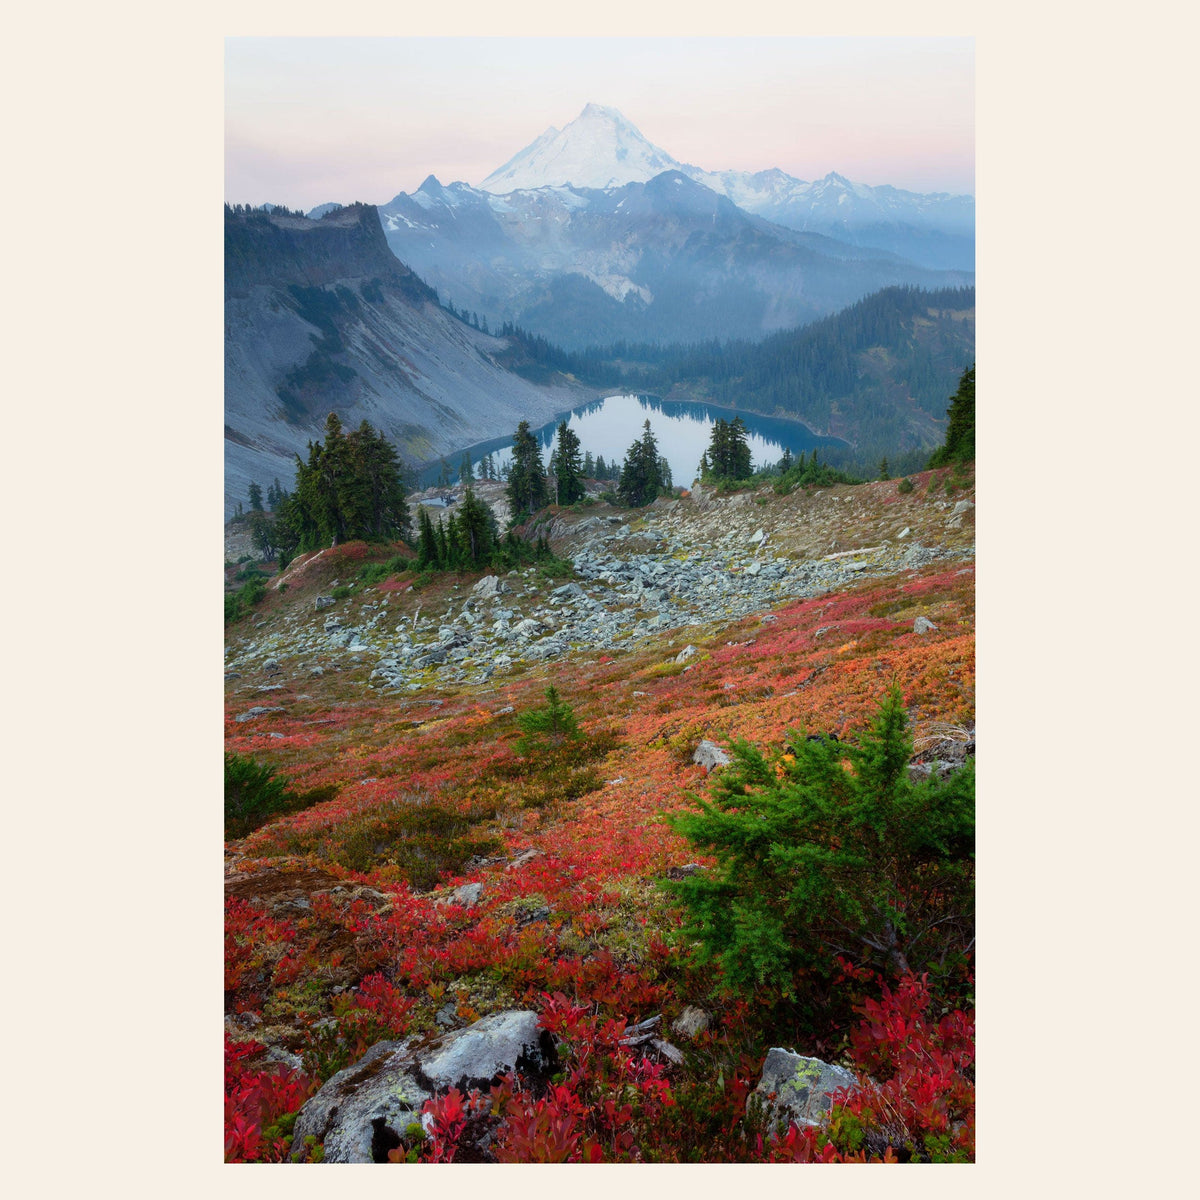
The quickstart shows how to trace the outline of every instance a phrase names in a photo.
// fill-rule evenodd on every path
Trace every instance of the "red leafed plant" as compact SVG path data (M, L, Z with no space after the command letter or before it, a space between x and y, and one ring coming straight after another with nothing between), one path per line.
M853 1058L865 1083L848 1094L838 1094L827 1127L800 1130L794 1125L761 1148L767 1161L883 1161L973 1162L974 1158L974 1013L956 1009L935 1022L929 1015L931 997L926 976L903 976L893 990L880 978L881 999L866 998L859 1007L863 1019L850 1035Z
M283 1161L290 1144L290 1134L295 1115L314 1090L314 1083L302 1074L281 1066L272 1071L258 1069L248 1066L248 1061L262 1054L266 1047L254 1041L235 1043L225 1038L225 1162Z

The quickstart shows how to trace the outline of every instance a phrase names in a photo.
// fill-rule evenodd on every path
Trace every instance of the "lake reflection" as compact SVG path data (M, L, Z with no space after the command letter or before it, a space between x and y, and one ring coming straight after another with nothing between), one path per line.
M630 446L642 436L644 422L649 419L661 454L669 460L675 486L688 487L697 475L700 459L709 446L712 429L718 417L730 421L739 415L746 426L754 468L777 462L787 447L795 455L819 446L846 445L839 439L817 436L803 423L684 401L662 401L652 397L624 394L605 397L571 411L565 420L581 441L581 454L601 455L607 464L622 464ZM490 452L497 469L511 460L512 435L473 445L446 457L452 477L456 482L463 452L469 453L473 464ZM542 446L543 463L547 465L560 419L533 431ZM434 485L441 470L440 462L421 471L422 486Z

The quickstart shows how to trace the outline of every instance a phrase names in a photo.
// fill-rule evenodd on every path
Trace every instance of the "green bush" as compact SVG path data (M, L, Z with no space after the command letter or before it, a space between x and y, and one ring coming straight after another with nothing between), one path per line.
M352 594L352 587L343 585L332 588L329 595L335 600L339 600L347 598Z
M698 941L700 963L719 962L727 987L753 994L765 984L793 997L803 976L833 976L839 954L890 973L951 971L962 965L974 939L974 760L955 773L914 784L907 773L912 746L900 693L893 688L858 746L789 734L786 747L769 758L745 743L734 744L731 764L716 778L709 799L695 798L700 811L671 814L666 821L700 849L717 857L718 867L670 885L685 905L684 937Z
M249 579L238 592L225 594L225 621L237 621L262 600L265 595L265 576L256 575Z
M299 792L291 791L286 777L276 775L274 768L233 752L226 752L224 768L225 814L225 840L245 836L274 816L297 811L336 797L338 789L334 784Z
M392 575L401 573L412 565L411 560L400 555L396 555L385 562L365 564L358 572L358 580L366 584L377 584Z
M288 780L275 774L274 768L232 752L226 752L224 766L225 838L242 836L271 816L286 809L289 803Z
M908 494L914 491L914 486L910 477L903 477L897 486L897 490L899 494Z
M559 696L555 687L551 685L546 690L547 705L517 716L517 723L523 735L514 745L518 753L528 757L554 752L568 742L582 740L583 734L579 729L572 710Z

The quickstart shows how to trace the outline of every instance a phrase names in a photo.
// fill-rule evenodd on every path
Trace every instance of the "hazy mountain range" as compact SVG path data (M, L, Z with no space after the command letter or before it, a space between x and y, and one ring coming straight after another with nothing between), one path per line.
M666 151L653 145L618 110L588 103L579 117L560 131L552 127L479 184L480 190L502 195L512 191L567 186L590 189L606 189L649 180L666 170L675 170L733 201L740 209L796 231L822 233L853 244L891 250L923 266L973 271L975 207L972 195L919 194L888 186L870 187L831 172L817 181L802 181L776 168L752 172L705 170L676 160Z
M973 281L973 198L958 196L928 196L850 183L835 174L809 184L778 171L709 173L679 162L647 140L616 110L590 105L565 130L549 130L475 188L460 182L444 185L431 175L414 194L400 193L379 209L390 248L451 302L493 322L512 321L570 349L617 339L683 341L714 337L755 337L817 319L887 285L956 286Z

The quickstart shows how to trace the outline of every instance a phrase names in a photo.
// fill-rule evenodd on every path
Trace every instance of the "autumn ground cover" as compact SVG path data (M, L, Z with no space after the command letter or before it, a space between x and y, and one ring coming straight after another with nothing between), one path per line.
M900 689L918 751L958 738L974 723L974 569L960 560L787 605L729 625L674 631L624 654L587 654L452 692L383 696L366 686L366 669L284 685L284 710L241 723L233 718L244 702L230 691L225 722L226 749L274 767L298 789L327 797L226 844L226 1156L232 1161L320 1159L320 1146L290 1147L293 1114L317 1086L379 1039L440 1032L439 1014L459 1025L507 1007L534 1007L564 1046L563 1077L543 1095L511 1079L493 1097L445 1097L432 1115L433 1137L403 1148L394 1160L447 1161L475 1122L498 1124L496 1157L522 1161L722 1161L961 1160L973 1157L973 985L969 970L950 980L883 979L860 963L841 962L834 985L802 1004L773 993L738 998L723 991L719 973L695 967L669 880L710 864L662 820L707 786L704 771L690 760L700 739L778 748L793 728L854 741L891 685ZM875 1082L837 1108L828 1130L772 1132L746 1103L771 1045L851 1063ZM559 753L533 758L518 753L519 715L539 706L550 683L572 708L584 736ZM685 1045L679 1065L629 1049L620 1040L626 1026L662 1013L664 1031L691 1004L710 1013L710 1028ZM328 584L370 553L349 545L309 567L313 586ZM470 882L482 885L476 904L462 903L453 892ZM300 597L284 593L264 602L282 611ZM673 661L686 640L699 652L684 664ZM423 596L428 605L455 586L448 580ZM290 1068L264 1055L267 1046L292 1057ZM913 631L917 615L935 622L931 633Z

